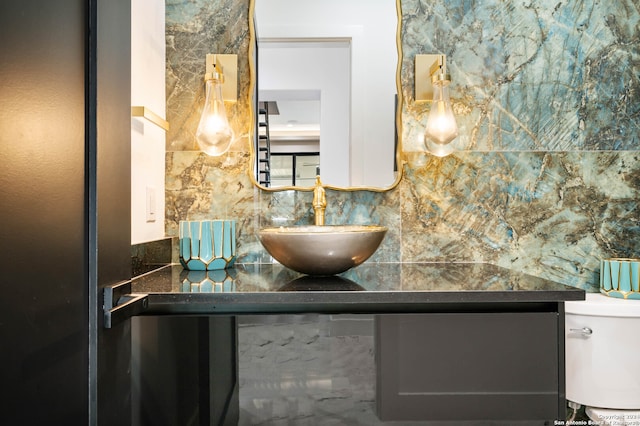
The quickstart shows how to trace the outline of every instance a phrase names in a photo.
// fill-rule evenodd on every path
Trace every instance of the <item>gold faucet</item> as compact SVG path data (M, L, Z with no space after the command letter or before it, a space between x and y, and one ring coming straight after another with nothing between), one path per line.
M327 204L325 190L322 183L319 175L317 175L315 183L313 201L313 206L315 218L315 225L324 225L325 221L325 211Z

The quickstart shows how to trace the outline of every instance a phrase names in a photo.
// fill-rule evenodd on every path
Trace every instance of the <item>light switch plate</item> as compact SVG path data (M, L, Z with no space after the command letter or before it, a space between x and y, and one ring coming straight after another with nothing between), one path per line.
M146 189L146 222L155 222L156 218L156 188L148 186Z

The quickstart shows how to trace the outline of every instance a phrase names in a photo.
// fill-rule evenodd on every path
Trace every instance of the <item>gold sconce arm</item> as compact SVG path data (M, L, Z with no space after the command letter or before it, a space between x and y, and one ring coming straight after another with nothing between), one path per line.
M141 117L146 119L166 131L170 130L169 129L169 122L164 119L152 111L148 108L144 106L131 106L131 115L134 117Z

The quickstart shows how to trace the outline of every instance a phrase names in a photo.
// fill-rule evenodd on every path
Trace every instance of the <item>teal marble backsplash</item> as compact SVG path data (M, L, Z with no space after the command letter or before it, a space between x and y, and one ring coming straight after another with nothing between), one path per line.
M571 150L636 150L639 143L640 103L636 101L640 92L640 50L639 3L634 0L589 1L575 0L506 1L502 0L474 1L464 0L442 1L402 0L404 57L402 78L405 100L406 141L415 141L426 117L422 110L425 105L413 105L413 56L418 53L441 52L446 54L453 79L451 90L459 123L462 129L458 142L463 149L520 151L527 150L562 151Z
M637 1L542 1L402 0L402 63L404 178L396 189L384 193L327 191L327 223L379 223L390 228L382 246L368 262L429 262L486 261L589 290L597 290L600 257L640 257L640 217L638 206L640 183L640 101L640 6ZM270 259L258 241L256 231L264 225L312 223L311 192L264 192L254 188L249 177L249 119L248 0L167 0L167 115L172 127L167 138L166 179L166 235L177 237L178 220L235 219L238 224L238 262L266 262ZM446 53L453 80L452 95L459 126L458 152L441 159L423 153L420 137L427 119L427 105L413 103L413 62L415 53ZM227 155L212 158L195 150L194 137L203 97L202 71L205 53L238 53L239 57L239 99L228 115L238 138Z

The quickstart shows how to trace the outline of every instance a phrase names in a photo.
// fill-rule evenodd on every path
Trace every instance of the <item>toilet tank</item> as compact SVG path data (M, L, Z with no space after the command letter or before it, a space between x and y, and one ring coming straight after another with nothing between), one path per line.
M565 302L566 383L566 399L587 406L616 409L640 409L640 300L628 300L613 298L597 293L587 293L585 301Z

